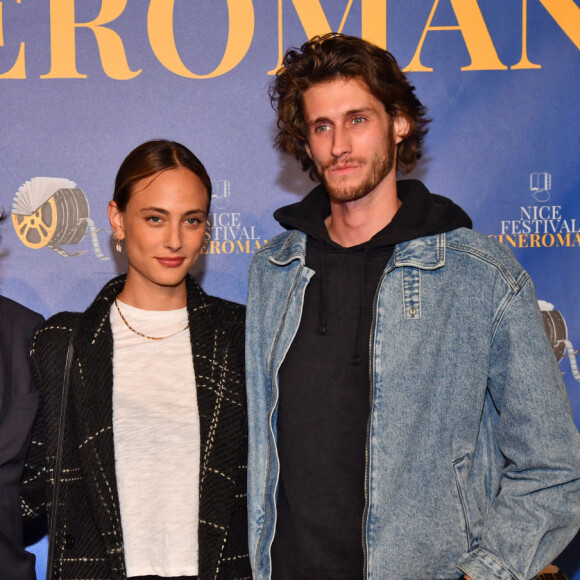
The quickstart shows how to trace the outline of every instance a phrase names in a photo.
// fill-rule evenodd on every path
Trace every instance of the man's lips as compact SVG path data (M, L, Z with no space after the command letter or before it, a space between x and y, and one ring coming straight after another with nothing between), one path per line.
M348 165L335 166L330 168L330 171L336 174L348 173L357 169L361 166L357 164L346 164Z
M183 257L157 257L158 262L162 265L166 267L175 268L173 267L178 267L184 262L185 258Z
M350 159L341 161L343 162L338 162L334 161L326 164L323 168L323 172L327 172L327 171L336 175L342 175L350 173L357 170L365 164L364 160L360 159Z

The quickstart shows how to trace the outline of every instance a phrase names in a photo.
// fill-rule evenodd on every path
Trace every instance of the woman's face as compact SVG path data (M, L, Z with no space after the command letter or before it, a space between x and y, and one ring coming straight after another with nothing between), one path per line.
M187 168L180 167L163 171L134 183L125 211L120 211L114 201L110 202L108 210L110 222L117 239L124 240L128 261L127 285L131 284L137 291L158 290L163 286L169 290L182 284L186 275L198 258L205 237L208 202L208 192L197 175Z

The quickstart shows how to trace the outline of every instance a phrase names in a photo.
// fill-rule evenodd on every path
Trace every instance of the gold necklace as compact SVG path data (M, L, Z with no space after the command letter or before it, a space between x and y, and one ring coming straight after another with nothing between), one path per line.
M180 333L184 331L189 328L190 324L188 323L184 328L173 333L169 335L160 337L152 337L144 334L134 329L128 322L123 315L119 307L117 297L114 302L118 313L119 313L120 317L129 330L138 335L146 339L151 340L162 340L167 339Z

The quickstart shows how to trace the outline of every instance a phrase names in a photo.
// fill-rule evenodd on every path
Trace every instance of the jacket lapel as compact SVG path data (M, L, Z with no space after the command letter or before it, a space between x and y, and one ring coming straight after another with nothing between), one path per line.
M74 340L75 354L69 398L75 435L74 440L77 447L86 483L89 501L92 505L91 512L110 553L115 554L124 562L122 547L122 535L115 469L113 433L112 429L113 341L109 318L111 304L124 285L124 276L113 280L104 288L95 301L83 315L77 335Z
M230 518L234 500L242 432L245 419L245 405L238 398L244 395L242 388L236 391L234 385L242 380L243 359L239 360L240 348L232 349L230 333L226 331L226 325L217 319L211 299L199 288L194 280L188 278L188 301L192 346L196 381L197 401L199 410L201 445L200 452L199 579L214 578Z

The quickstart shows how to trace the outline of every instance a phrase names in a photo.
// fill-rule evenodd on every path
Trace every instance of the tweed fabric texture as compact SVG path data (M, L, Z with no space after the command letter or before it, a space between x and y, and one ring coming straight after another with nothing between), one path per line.
M65 580L124 580L126 575L116 476L112 427L113 341L109 318L110 308L125 283L125 275L111 280L84 313L61 313L51 317L36 334L31 351L32 366L40 391L40 412L36 423L24 477L23 510L26 516L34 517L46 509L51 519L53 476L64 366L70 332L77 327L66 418L54 570L54 578ZM251 580L247 541L246 486L247 456L247 429L244 375L244 307L204 294L193 278L187 277L187 301L200 423L201 446L200 463L199 579Z

